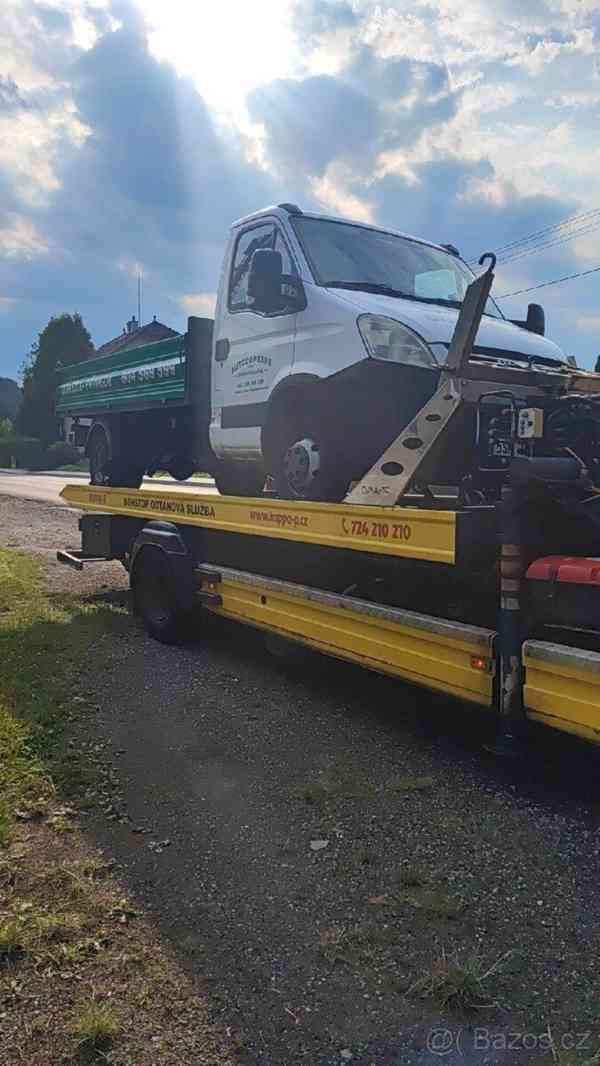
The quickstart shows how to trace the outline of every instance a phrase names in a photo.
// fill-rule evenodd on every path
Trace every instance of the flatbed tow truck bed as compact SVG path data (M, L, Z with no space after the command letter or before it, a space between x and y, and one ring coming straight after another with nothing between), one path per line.
M69 505L82 511L82 550L59 550L57 558L78 568L99 559L120 559L130 571L136 608L153 634L169 641L172 634L166 623L165 594L174 614L188 616L194 603L218 615L242 622L324 653L497 712L500 724L504 721L498 678L498 637L495 628L442 616L448 605L441 600L439 615L374 601L351 584L340 591L306 580L303 556L295 556L293 580L261 571L253 558L275 557L285 542L319 555L353 561L365 571L385 561L400 568L400 584L407 567L424 567L425 581L465 569L491 538L493 507L465 512L438 507L381 507L218 496L204 492L184 493L68 485L61 494ZM521 644L522 707L524 724L532 720L595 742L600 741L600 653L535 639ZM152 562L161 569L161 581L155 580Z

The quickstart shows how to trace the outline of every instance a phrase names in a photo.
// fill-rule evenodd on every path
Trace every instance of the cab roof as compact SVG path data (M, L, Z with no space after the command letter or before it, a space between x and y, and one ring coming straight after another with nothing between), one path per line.
M337 223L342 223L404 238L448 253L448 248L438 243L384 226L378 226L358 220L309 211L305 212L291 204L280 204L266 207L241 218L232 223L231 227L232 231L252 221L257 221L264 217L277 217L283 220L296 217L302 217Z

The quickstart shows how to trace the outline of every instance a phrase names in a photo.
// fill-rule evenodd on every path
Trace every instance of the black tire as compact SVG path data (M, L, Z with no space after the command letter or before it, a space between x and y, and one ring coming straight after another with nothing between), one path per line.
M195 466L191 461L181 458L174 458L167 468L169 475L177 481L185 481L189 479L195 471Z
M265 481L265 475L257 465L252 463L236 463L220 461L213 470L213 475L217 489L221 495L230 496L255 497L262 495Z
M120 454L119 443L108 428L100 423L92 427L87 447L87 451L90 462L90 484L113 487L139 488L143 480L144 472L144 463L136 458Z
M107 485L110 474L110 448L107 433L103 426L97 425L92 428L88 441L86 450L89 458L90 468L90 485Z
M317 403L312 403L309 395L305 395L293 408L288 399L285 408L276 413L272 436L274 444L271 464L276 496L283 499L300 499L318 501L339 502L345 497L351 477L351 471L345 463L339 444L334 438L332 421L320 415ZM319 460L319 469L311 484L302 490L290 483L286 469L285 459L289 449L296 443L305 440L313 441Z
M135 488L139 488L143 482L144 472L144 468L141 464L130 461L120 460L116 462L114 460L111 464L111 470L107 484L114 487Z
M134 612L140 619L149 635L160 642L168 644L178 644L184 639L190 620L190 614L178 605L167 556L164 551L150 544L141 549L135 560L130 579Z

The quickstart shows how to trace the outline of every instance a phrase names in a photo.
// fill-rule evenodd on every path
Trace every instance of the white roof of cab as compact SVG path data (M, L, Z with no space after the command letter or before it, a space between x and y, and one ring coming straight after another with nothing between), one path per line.
M443 251L448 251L442 245L423 238L382 226L376 226L362 221L340 217L332 216L314 212L302 212L296 216L289 212L286 208L279 205L272 205L256 211L233 222L231 228L235 229L250 222L259 220L264 217L276 217L286 220L291 217L305 217L327 221L347 224L408 239Z

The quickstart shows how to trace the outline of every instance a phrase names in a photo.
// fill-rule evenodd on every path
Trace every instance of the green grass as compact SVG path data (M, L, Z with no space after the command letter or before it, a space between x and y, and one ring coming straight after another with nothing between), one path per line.
M85 775L78 764L70 765L62 744L63 727L73 706L69 704L68 678L73 668L84 660L87 649L108 619L122 612L101 603L85 603L73 597L49 595L43 565L29 556L0 549L0 744L0 846L6 846L14 819L25 821L46 816L56 801L56 782L65 792L84 783Z
M80 1047L85 1047L99 1049L109 1047L121 1030L118 1015L113 1005L91 1001L80 1008L72 1024L72 1033Z
M89 460L86 458L82 458L79 462L70 464L65 464L55 468L55 472L59 473L62 472L78 472L80 473L89 472Z
M10 920L0 925L0 961L10 961L22 951L23 945L20 924L15 920Z

